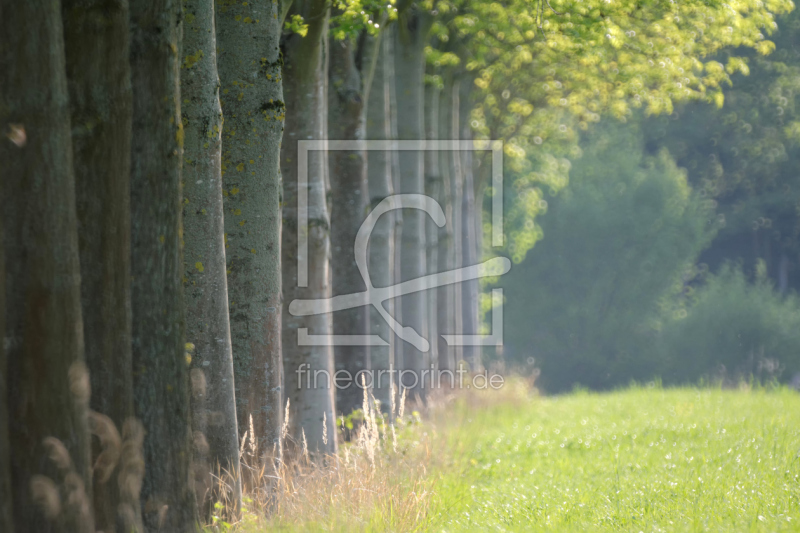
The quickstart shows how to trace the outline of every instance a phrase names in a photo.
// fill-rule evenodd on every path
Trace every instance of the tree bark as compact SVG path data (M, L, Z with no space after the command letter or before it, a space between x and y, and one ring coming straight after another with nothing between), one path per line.
M5 316L6 312L5 287L5 262L3 236L3 217L0 215L0 529L10 533L14 533L13 522L13 502L9 456L10 456L9 439L8 394L7 372L8 366L5 347ZM3 193L4 182L0 179L0 205L6 205L7 200Z
M444 302L439 302L439 287L433 287L426 292L427 297L430 350L428 357L428 365L436 370L439 366L439 322ZM429 150L425 151L425 194L438 201L444 211L442 175L438 151ZM425 116L426 140L439 140L439 106L441 89L436 85L430 83L425 86ZM427 262L426 273L430 274L440 272L439 257L439 233L440 229L430 217L426 217L426 258ZM430 387L435 388L438 384L436 380L432 378Z
M438 267L441 272L455 269L454 230L453 158L453 151L447 150L438 153L441 176L441 184L439 201L445 212L447 223L438 233ZM453 372L456 368L456 347L447 345L442 335L456 333L456 327L454 310L455 303L456 285L450 284L438 288L437 304L438 308L438 361L439 369ZM444 80L440 96L438 119L438 138L447 141L458 137L452 133L452 91L453 77L451 73L447 73L443 76ZM452 384L448 377L442 377L444 386Z
M185 228L184 279L186 294L187 340L196 346L191 369L192 399L192 423L195 458L194 465L195 494L204 520L210 522L214 502L226 499L232 502L235 517L241 507L241 485L239 447L226 273L221 165L222 110L219 99L219 79L217 71L214 8L214 0L201 0L188 5L185 12L184 51L181 85L183 103L182 110L185 135L184 158L184 224ZM222 478L231 489L230 494L219 494L220 484L213 480L212 473Z
M423 140L425 135L424 124L424 72L425 64L424 49L430 27L430 17L412 8L401 15L395 35L395 74L398 117L398 140ZM426 213L420 210L408 210L403 215L403 223L401 247L401 282L423 277L426 273ZM424 194L424 159L422 151L401 151L399 155L399 192L405 194ZM404 325L412 328L424 338L429 339L427 296L425 291L421 291L401 296ZM414 371L416 379L408 377L401 384L423 395L422 370L428 368L429 350L421 351L411 344L403 342L403 370Z
M461 151L453 150L448 154L452 167L451 181L452 205L453 259L453 269L464 267L463 250L463 214L464 176ZM451 118L450 124L452 139L456 140L461 139L461 114L460 93L461 79L455 78L450 92L451 98L450 102ZM463 284L453 285L453 333L463 334ZM454 362L458 366L464 359L464 346L453 346Z
M59 531L94 532L91 511L91 463L87 413L90 390L85 369L80 299L80 274L70 120L60 2L30 1L11 5L5 1L0 10L0 124L5 134L0 143L0 178L7 201L2 204L3 246L6 256L15 258L6 265L5 282L6 335L5 348L9 425L1 430L9 436L14 529L17 533ZM47 518L55 509L39 507L34 492L66 491L65 479L77 487L75 505L62 505L60 514ZM47 455L65 459L60 469ZM55 485L50 485L41 475L49 477Z
M479 208L476 204L475 195L475 184L472 151L462 151L461 156L461 168L463 177L462 226L463 265L468 266L477 264L479 260L478 235L476 218L479 214ZM463 335L476 335L478 331L479 297L479 283L477 279L462 282L462 291ZM459 99L461 120L461 139L466 140L472 140L472 135L469 119L471 108L469 93L472 83L461 83L460 88L460 95ZM479 346L463 346L463 358L473 372L478 371L481 364L481 354Z
M357 268L353 251L356 235L366 215L368 158L365 150L335 150L329 152L329 173L331 184L331 249L332 291L335 295L365 291L366 287ZM357 38L349 37L340 42L329 36L329 51L328 138L340 140L365 140L366 118L370 90L375 70L379 40L364 33ZM345 371L355 378L354 383L361 383L360 373L371 368L369 346L335 346L334 353L336 371ZM364 306L333 313L333 333L343 335L368 334L368 310ZM362 405L363 393L359 387L351 386L336 390L337 411L348 414Z
M183 136L180 114L179 57L181 22L181 2L174 0L132 0L131 5L131 74L133 82L133 121L131 189L132 235L132 342L134 408L145 429L144 451L145 469L141 498L144 503L144 523L147 531L196 532L197 509L189 478L192 454L190 429L188 364L185 354L181 240L181 159Z
M283 44L285 63L284 75L287 116L285 129L287 138L281 148L281 162L284 179L284 203L283 262L284 296L288 304L296 299L317 299L331 297L330 272L330 225L326 197L326 154L321 151L308 152L308 228L298 228L298 140L325 139L324 125L326 116L324 41L328 24L328 4L323 0L304 0L294 4L289 14L300 14L308 22L308 32L304 38L295 33L287 36ZM330 336L332 330L331 313L300 317L291 316L286 307L283 317L284 366L286 395L291 404L289 431L296 444L300 443L304 432L310 452L331 453L336 451L334 390L331 383L334 372L332 346L305 346L298 343L298 329L307 328L310 335ZM307 257L308 275L307 286L300 287L298 276L298 243L301 230L307 235ZM301 373L303 364L310 377L310 387ZM323 440L323 420L327 425L327 437Z
M126 419L133 414L131 364L130 237L130 165L132 105L129 53L129 3L124 0L112 5L99 1L64 0L63 5L67 77L73 128L72 135L76 190L81 279L81 293L86 361L90 377L92 395L90 405L93 410L108 416L120 432ZM118 482L119 469L115 468L111 478L105 472L95 475L94 506L96 526L99 530L112 531L116 528L118 508L122 502ZM95 455L102 451L97 445Z
M367 140L391 140L391 57L390 33L383 31L379 38L378 59L367 106L366 135ZM381 336L389 345L370 347L370 363L376 383L374 394L385 412L389 411L391 403L391 390L392 374L388 372L394 368L394 334L387 323L373 307L369 308L369 334ZM368 263L373 285L377 287L385 287L394 284L395 211L383 215L376 224L372 234L368 250ZM372 150L368 152L368 190L370 211L386 198L394 194L392 178L392 152ZM389 314L395 316L394 299L385 302L384 306Z
M246 3L219 3L217 21L222 108L225 116L222 161L230 319L239 427L247 427L252 414L260 457L277 451L282 421L282 400L281 311L282 307L281 236L281 204L282 188L279 161L285 113L279 44L281 32L280 5L274 2L257 0Z

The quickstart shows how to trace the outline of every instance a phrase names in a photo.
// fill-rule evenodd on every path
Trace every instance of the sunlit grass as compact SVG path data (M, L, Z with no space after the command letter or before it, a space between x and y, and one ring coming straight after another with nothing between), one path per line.
M440 531L482 530L505 531L800 531L800 461L800 394L787 390L764 391L639 388L607 394L581 393L551 398L535 398L464 413L468 423L448 430L453 457L458 458L449 470L440 473L429 529Z
M464 531L800 531L800 395L787 389L747 390L634 388L606 394L580 392L551 398L532 395L520 380L512 380L502 392L465 393L446 401L442 398L427 412L428 422L406 424L398 441L398 453L384 440L375 451L375 467L355 443L339 462L323 468L295 468L287 470L268 517L253 507L236 529L242 531Z

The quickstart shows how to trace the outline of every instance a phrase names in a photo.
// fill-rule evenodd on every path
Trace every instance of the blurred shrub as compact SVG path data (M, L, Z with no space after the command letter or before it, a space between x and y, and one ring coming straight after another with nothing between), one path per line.
M659 346L663 359L663 377L665 382L695 382L702 378L732 382L753 377L760 380L780 379L784 381L792 379L800 370L800 302L795 295L781 296L768 281L763 263L756 283L749 283L739 267L725 266L718 275L709 276L706 283L691 298L692 302L685 315L678 313L664 321Z
M544 235L522 262L497 283L505 289L505 357L521 365L533 363L542 370L538 384L550 392L565 390L579 384L593 388L605 388L636 379L649 379L660 370L660 363L654 342L661 301L675 286L682 290L684 273L713 235L715 217L711 208L689 189L685 175L665 151L654 157L645 157L641 139L635 126L606 125L598 128L583 141L584 156L573 162L568 187L550 200L546 214L538 219Z

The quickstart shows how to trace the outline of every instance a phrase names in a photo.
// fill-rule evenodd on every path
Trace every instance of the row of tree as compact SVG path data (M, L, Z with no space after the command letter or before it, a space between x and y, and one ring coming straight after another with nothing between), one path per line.
M434 366L481 365L478 350L449 347L438 333L478 332L478 281L405 295L387 306L390 313L431 342L427 352L397 339L376 309L297 317L288 312L288 302L365 290L350 251L365 213L394 193L427 194L440 202L449 223L440 229L419 209L383 215L371 241L368 264L376 287L478 262L484 253L481 205L491 191L487 161L467 151L313 151L301 170L298 140L502 138L513 194L507 206L506 251L518 261L537 239L542 187L563 188L577 131L607 111L623 119L640 104L657 114L679 99L715 99L721 85L744 62L732 55L726 65L703 58L725 46L742 45L769 52L773 13L788 10L789 1L750 1L737 5L562 2L566 15L545 17L543 8L521 0L500 3L431 1L381 4L357 1L157 0L2 2L0 6L0 121L6 137L0 143L4 279L0 309L5 312L0 388L0 528L4 531L193 530L214 499L211 473L220 468L239 480L239 428L251 422L261 457L281 457L281 427L287 417L290 435L322 454L336 452L335 419L359 406L361 390L301 387L294 374L303 363L318 371L400 368L418 371ZM376 348L305 345L298 341L303 330L315 335L378 333L389 345ZM384 383L374 394L388 406L389 387ZM300 197L308 223L298 224ZM298 273L298 263L308 265L307 277ZM242 492L234 481L233 499Z

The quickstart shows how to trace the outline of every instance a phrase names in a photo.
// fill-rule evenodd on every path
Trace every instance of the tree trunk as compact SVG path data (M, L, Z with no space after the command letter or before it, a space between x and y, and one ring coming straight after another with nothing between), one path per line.
M390 139L398 140L398 111L397 88L395 72L395 55L397 36L397 24L391 24L386 31L387 36L384 42L385 50L384 63L386 82L389 86L388 93ZM395 210L390 214L394 219L394 238L393 247L394 259L392 284L397 284L401 282L402 265L402 246L403 214L402 210ZM400 183L400 150L394 150L389 153L390 160L392 191L393 195L401 190ZM405 368L404 358L403 354L405 341L401 340L397 334L393 333L391 342L395 369ZM403 315L402 298L398 297L389 301L393 307L395 320L403 325ZM398 378L397 383L399 395L400 382Z
M190 4L185 11L184 56L181 84L182 110L185 135L184 158L184 280L186 295L187 340L196 346L191 371L192 423L195 458L194 465L195 492L204 521L210 521L214 502L226 499L232 502L236 516L241 506L241 485L238 432L227 289L221 166L222 112L219 99L219 78L217 73L215 25L213 0L202 0ZM219 494L220 484L213 480L212 473L222 478L231 489L230 494Z
M478 253L478 236L476 218L479 208L476 204L475 197L475 184L472 151L462 151L461 156L461 168L463 176L462 228L463 258L463 265L468 266L477 264L479 260ZM478 331L479 293L479 283L477 279L462 282L463 335L476 335ZM472 140L472 135L469 120L471 105L469 98L469 90L472 84L462 82L460 89L460 113L463 118L461 122L461 139L466 140ZM480 346L463 346L464 359L473 372L478 371L481 363Z
M0 178L7 201L2 204L4 251L9 260L5 272L6 350L9 424L1 430L9 435L13 518L16 533L59 531L94 532L91 511L91 462L87 413L90 390L85 368L80 299L80 274L70 120L60 2L31 1L0 6L0 127L9 135L0 142ZM49 521L46 516L55 509L39 507L36 502L43 493L68 490L63 484L67 476L79 478L75 504L62 506L60 514ZM68 465L59 469L49 457L67 455Z
M329 298L331 294L329 257L330 249L329 231L330 227L326 198L326 154L321 151L308 152L308 182L308 227L298 227L298 140L325 139L324 127L326 110L323 42L328 28L328 4L323 0L304 0L294 4L290 14L301 14L308 23L308 32L305 37L295 34L288 35L283 43L285 63L284 75L287 114L286 141L282 144L281 161L284 185L283 277L285 281L284 294L287 304L296 299ZM290 403L290 433L296 443L300 443L304 434L311 452L331 453L336 451L334 390L331 384L334 372L332 347L323 340L324 346L299 345L299 328L306 328L309 335L330 336L332 328L330 313L296 318L285 309L283 331L285 379L284 384ZM299 286L298 267L298 247L300 232L307 238L307 284ZM327 437L323 441L323 420L327 423ZM310 385L302 375L303 369L310 378Z
M367 106L366 139L371 140L387 140L391 138L391 60L390 33L383 31L379 39L378 59ZM387 413L390 408L392 375L388 372L394 368L394 334L387 323L374 308L369 307L369 333L380 337L388 342L388 346L370 346L370 364L376 381L374 395ZM395 210L381 216L373 231L368 250L369 271L375 287L385 287L394 284ZM368 189L370 211L386 198L394 194L392 179L392 153L387 151L373 151L368 151ZM395 298L385 302L384 306L390 315L395 316Z
M428 366L436 369L439 365L439 324L441 307L445 302L439 302L439 288L435 287L426 291L430 348L430 352L428 356ZM442 175L438 151L429 150L425 151L425 194L439 202L444 211ZM426 139L431 140L439 140L439 109L441 88L430 82L425 88L425 115ZM439 233L440 229L430 217L426 217L426 258L427 262L426 273L430 274L440 272L439 257ZM439 384L432 378L430 387L434 388Z
M7 371L8 365L4 344L5 338L5 314L6 309L5 290L5 267L3 235L3 217L0 215L0 529L9 533L13 533L13 498L9 457L10 455L9 440L8 395ZM7 200L3 194L4 182L0 179L0 205L6 205Z
M130 240L130 163L132 106L129 54L129 17L128 2L124 0L111 6L99 1L64 0L63 7L67 76L71 106L81 277L82 310L86 358L92 393L90 405L93 410L108 416L119 431L133 412L131 365ZM115 468L111 478L104 471L94 477L94 507L96 526L99 530L112 531L116 528L118 508L122 502L118 483L119 469ZM97 445L95 455L102 451Z
M430 25L430 18L413 9L404 13L399 20L396 32L395 65L395 75L398 116L398 140L423 140L425 135L423 118L424 112L424 75L425 61L424 50ZM403 215L403 225L401 247L401 282L423 277L426 273L426 232L427 214L420 210L408 210ZM424 160L422 151L401 151L399 155L399 192L405 194L424 194ZM413 328L418 334L429 341L427 298L425 290L401 296L404 326ZM401 385L421 394L423 390L422 370L428 368L429 350L422 351L410 343L403 342L403 370L414 371L414 377L407 376Z
M131 185L132 255L132 342L134 409L146 432L144 447L145 472L141 497L144 504L144 523L148 531L196 532L197 516L194 494L189 481L192 454L190 427L188 366L184 348L184 318L181 245L181 157L183 138L180 114L179 62L178 55L181 24L181 2L174 0L132 0L131 5L131 74L133 82L133 124Z
M357 268L353 251L356 235L365 217L367 197L367 152L363 150L335 150L329 152L329 173L331 184L331 249L332 291L334 295L362 292L366 287ZM357 38L348 37L340 42L329 36L329 51L328 138L339 140L363 140L365 136L367 107L377 56L378 39L363 34ZM361 380L359 373L370 368L370 351L368 346L342 346L334 347L334 354L336 371L344 370L360 384ZM366 335L368 328L368 309L364 306L333 313L333 333L339 335ZM348 414L362 405L363 393L359 387L351 386L336 390L336 404L339 412Z
M441 272L455 269L454 232L453 153L452 149L438 153L441 175L441 183L440 194L438 199L445 212L447 223L438 233L438 267ZM442 335L456 333L456 327L454 310L455 304L456 284L439 286L437 299L438 313L438 363L440 370L448 370L452 372L456 369L456 347L447 345ZM452 99L453 75L448 73L444 75L443 89L440 96L438 120L438 138L445 140L457 138L452 132ZM447 386L453 383L449 377L442 377L443 385Z
M464 267L463 252L463 214L464 176L461 151L453 150L449 152L449 157L452 167L451 181L452 205L453 256L453 269ZM451 98L449 107L451 111L451 138L456 140L461 139L461 115L460 92L461 80L456 77L450 91ZM453 333L463 334L463 284L453 285ZM454 346L452 348L456 367L464 360L464 346Z
M247 428L252 414L260 458L276 450L282 422L281 289L281 178L279 160L285 112L279 43L281 33L280 4L264 0L256 0L245 3L218 3L217 21L222 108L225 116L222 162L223 171L226 243L231 331L239 426Z

